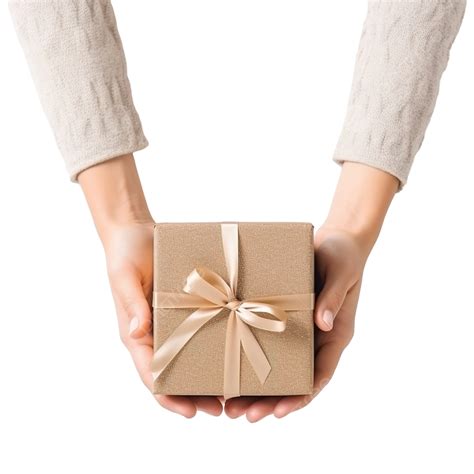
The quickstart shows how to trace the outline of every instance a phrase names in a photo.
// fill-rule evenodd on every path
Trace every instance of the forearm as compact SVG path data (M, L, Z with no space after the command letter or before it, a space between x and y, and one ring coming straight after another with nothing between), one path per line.
M448 2L438 0L428 1L417 0L409 1L377 1L369 0L367 14L361 35L353 73L352 84L343 126L332 158L339 163L346 161L358 162L373 166L398 177L400 181L400 189L406 183L414 158L422 143L435 106L443 73L447 66L451 48L460 28L467 0L455 0Z
M397 191L399 186L399 180L391 174L365 164L346 162L342 166L340 176L328 215L324 223L317 233L317 241L322 239L330 232L344 232L350 234L357 241L367 258L377 239L385 217L394 195Z
M133 155L126 154L85 169L78 176L78 181L83 191L94 221L97 230L103 244L106 245L114 228L121 226L154 222L147 205Z
M77 182L77 174L88 167L120 155L136 152L148 146L148 141L144 134L140 118L134 104L123 46L111 1L55 0L30 1L24 0L9 0L8 4L13 22L41 103L55 137L57 145L63 157L66 168L72 182Z

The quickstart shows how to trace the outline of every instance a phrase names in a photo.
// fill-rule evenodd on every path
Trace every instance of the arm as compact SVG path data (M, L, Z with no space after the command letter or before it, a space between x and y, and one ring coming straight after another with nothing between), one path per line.
M42 106L54 134L57 145L64 159L66 169L72 182L77 182L77 174L88 167L120 155L137 151L148 146L137 111L134 107L123 48L111 2L106 0L9 0L10 13Z
M224 408L229 416L236 417L245 413L249 421L257 421L270 414L281 417L308 404L332 378L343 351L352 338L356 311L364 267L381 229L387 211L394 195L405 184L415 155L421 144L434 107L442 74L448 62L450 48L460 27L466 4L466 0L440 1L369 0L368 9L360 40L345 120L333 157L341 166L341 172L329 213L324 223L315 235L316 265L320 282L315 311L315 320L317 327L314 381L314 392L311 396L251 398L230 399Z
M315 312L315 321L318 328L315 341L314 386L313 394L306 396L278 397L265 397L255 401L254 397L243 397L227 400L225 407L226 413L232 418L240 416L245 413L249 421L257 421L272 413L280 418L306 405L320 392L333 376L343 351L353 337L355 316L364 266L381 230L386 213L399 185L398 179L391 174L363 164L347 162L342 165L341 172L330 210L324 223L316 232L314 241L318 282L317 286L322 288L317 297Z
M153 352L151 333L151 316L153 220L146 203L132 152L142 149L148 145L133 103L124 54L110 0L10 0L9 9L41 102L51 126L72 182L79 183L84 193L105 252L108 275L117 312L120 336L128 350L145 385L151 389L150 363ZM222 405L216 398L155 396L159 403L168 409L191 418L198 409L217 415L222 411Z
M84 193L105 252L107 270L117 314L120 337L131 355L144 384L152 390L152 377L150 365L153 354L153 338L150 332L152 325L151 303L153 280L153 231L154 221L148 208L132 154L126 154L88 168L78 174L78 181ZM187 417L193 417L198 409L214 415L219 415L222 411L222 403L215 397L180 397L156 395L156 399L163 407Z

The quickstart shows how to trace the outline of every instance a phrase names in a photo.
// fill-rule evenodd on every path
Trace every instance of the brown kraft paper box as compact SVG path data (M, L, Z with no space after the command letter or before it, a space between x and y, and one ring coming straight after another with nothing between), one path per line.
M238 275L237 296L240 301L263 296L314 293L314 263L313 224L304 222L235 222L238 226ZM240 352L240 395L296 395L313 393L314 327L313 309L286 311L288 318L286 328L283 332L273 332L250 327L271 365L271 370L264 384L260 382L243 349ZM202 266L210 268L229 283L221 234L220 222L198 223L156 223L154 227L154 291L182 293L187 277L194 268ZM201 327L174 358L154 382L152 391L156 394L181 395L208 395L219 396L223 394L224 365L224 353L229 309L223 308L221 312ZM159 348L177 326L197 308L159 308L153 307L153 334L155 351Z

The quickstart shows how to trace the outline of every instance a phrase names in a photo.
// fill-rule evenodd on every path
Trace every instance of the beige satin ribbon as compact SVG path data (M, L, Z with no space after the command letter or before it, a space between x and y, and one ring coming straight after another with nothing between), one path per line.
M236 299L238 275L238 223L221 223L221 232L225 259L229 277L229 284L218 274L207 268L195 268L188 276L182 293L153 292L153 308L198 308L185 319L170 335L154 354L151 366L154 381L159 377L167 366L201 327L226 308L230 310L226 332L224 364L224 399L240 396L240 344L241 344L260 382L264 383L271 369L269 362L257 340L248 326L274 332L281 332L285 330L287 321L286 311L314 309L314 293L259 297L248 300L240 300ZM277 319L271 319L260 316L254 312L268 313Z

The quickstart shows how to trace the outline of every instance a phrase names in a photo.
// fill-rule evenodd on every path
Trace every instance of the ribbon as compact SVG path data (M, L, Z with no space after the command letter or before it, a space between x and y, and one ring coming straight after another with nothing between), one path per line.
M250 300L238 300L237 295L238 267L239 262L238 247L238 223L221 223L221 233L225 259L229 280L229 284L219 275L206 267L194 268L188 276L182 293L153 291L153 308L198 308L193 312L175 329L153 355L151 366L154 381L159 377L167 366L193 336L209 321L225 309L230 310L226 331L224 366L224 399L240 396L240 344L243 349L259 380L263 385L270 372L271 366L263 350L249 327L275 332L282 332L286 329L287 317L286 311L314 309L314 293L257 297ZM267 313L276 319L263 317L257 314L257 312Z

